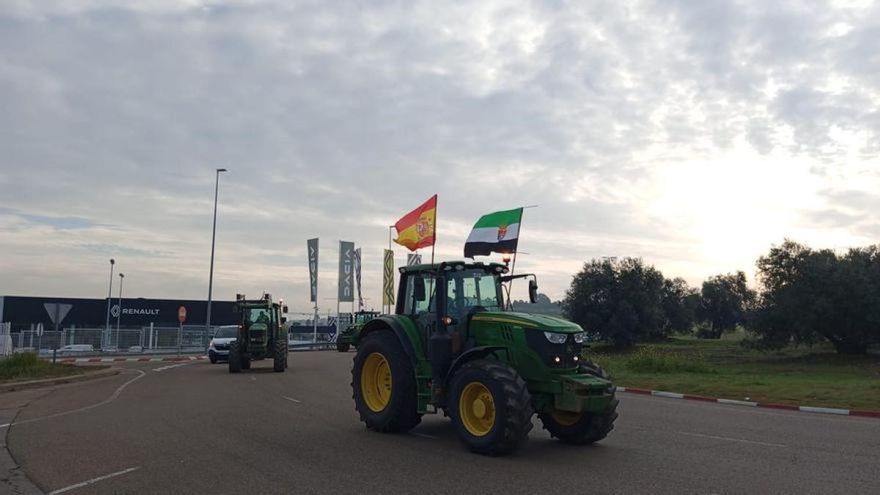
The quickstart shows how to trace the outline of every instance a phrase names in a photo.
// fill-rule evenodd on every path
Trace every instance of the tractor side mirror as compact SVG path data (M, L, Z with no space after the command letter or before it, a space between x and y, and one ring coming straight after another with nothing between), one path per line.
M413 283L414 299L417 301L426 301L426 291L424 278L417 276L413 276Z
M282 313L286 314L286 313L290 312L288 311L288 307L289 306L285 305L283 306L282 307Z
M538 286L536 280L532 279L533 280L529 280L529 285L528 289L529 293L529 299L531 304L535 304L537 301L537 294Z
M286 323L287 319L286 317L282 317L281 319L281 323L283 324Z

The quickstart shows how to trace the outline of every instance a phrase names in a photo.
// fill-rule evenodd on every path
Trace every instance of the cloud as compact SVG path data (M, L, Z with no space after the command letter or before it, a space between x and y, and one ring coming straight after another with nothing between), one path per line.
M150 1L125 4L93 0L65 2L3 2L0 12L0 131L2 196L0 222L0 265L9 293L101 295L106 257L115 256L125 267L127 288L145 296L202 297L206 292L216 167L231 170L221 177L214 297L266 290L282 293L294 308L308 310L305 238L322 238L322 298L334 295L335 243L340 237L364 245L365 284L378 302L381 250L387 245L387 225L432 194L440 194L438 253L457 258L472 221L484 212L526 204L541 204L526 214L520 268L545 273L541 289L558 299L583 260L603 255L636 255L696 284L706 274L745 269L763 249L789 235L821 241L830 221L836 225L833 242L862 242L868 211L843 208L821 192L865 182L879 149L878 7L837 7L823 3L681 2L397 2ZM719 179L736 184L738 197L719 200ZM730 239L718 221L738 226L740 238ZM770 177L789 187L750 187Z

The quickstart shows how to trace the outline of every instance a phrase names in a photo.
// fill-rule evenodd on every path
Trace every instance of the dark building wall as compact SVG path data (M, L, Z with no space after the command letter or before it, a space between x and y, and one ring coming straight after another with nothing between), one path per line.
M0 322L11 322L14 329L28 327L32 324L42 323L47 330L75 325L79 327L103 327L106 321L107 299L88 299L44 297L4 296L0 302ZM120 326L124 327L153 325L160 326L178 326L178 308L182 306L186 308L187 314L186 325L205 325L207 306L207 301L163 299L123 298ZM233 313L234 301L212 301L212 325L227 325L237 323ZM119 306L119 299L113 298L110 303L111 307L111 325L115 327ZM61 317L59 321L53 322L53 316Z

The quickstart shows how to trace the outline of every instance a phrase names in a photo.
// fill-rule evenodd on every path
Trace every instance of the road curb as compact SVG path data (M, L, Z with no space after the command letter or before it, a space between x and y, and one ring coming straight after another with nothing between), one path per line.
M82 374L36 380L0 384L0 393L9 392L26 389L78 382L105 377L114 376L123 371L119 368L111 368L87 372Z
M162 357L123 357L101 358L96 357L86 358L66 358L58 359L57 362L68 364L97 363L141 362L168 362L189 361L204 360L208 358L202 354L198 356L184 356Z
M853 410L849 409L793 405L789 404L771 403L762 403L743 400L726 399L664 391L653 390L631 387L616 387L616 391L636 394L675 399L680 399L707 402L713 402L721 404L751 407L756 407L820 414L826 414L875 418L880 419L880 411L864 410Z

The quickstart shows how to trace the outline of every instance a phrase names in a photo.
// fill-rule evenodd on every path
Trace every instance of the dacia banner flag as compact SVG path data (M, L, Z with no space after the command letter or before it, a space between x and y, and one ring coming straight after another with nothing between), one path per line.
M407 257L407 266L412 266L416 265L421 264L421 255L419 254L408 254Z
M310 283L310 302L317 302L318 274L318 238L317 238L307 240Z
M358 303L359 309L363 309L364 305L362 293L361 265L361 248L356 248L354 251L354 264L355 278L358 297Z
M394 285L394 264L393 251L386 249L384 252L383 279L383 305L394 305L394 295L393 291Z
M354 242L340 241L339 266L338 299L339 302L354 302Z

